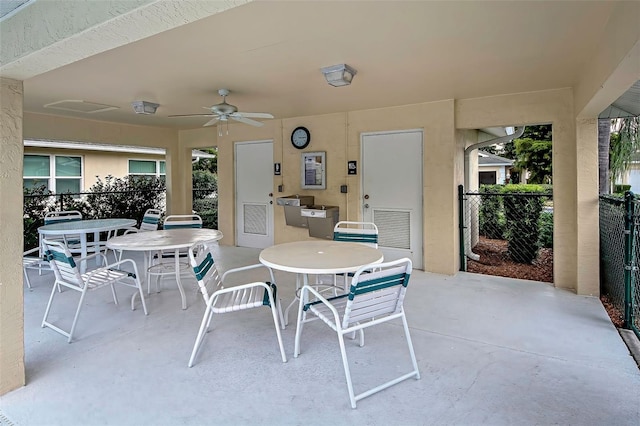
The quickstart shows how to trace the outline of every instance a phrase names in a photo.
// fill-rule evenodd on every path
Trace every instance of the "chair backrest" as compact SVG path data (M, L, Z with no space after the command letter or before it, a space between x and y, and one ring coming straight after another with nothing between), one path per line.
M143 231L148 231L157 230L159 226L160 216L161 218L162 213L159 209L147 209L144 215L141 223L139 229Z
M60 242L43 239L44 258L49 261L51 268L54 272L57 281L62 281L71 284L76 285L81 288L85 285L78 267L72 255L66 245Z
M378 247L378 228L374 223L370 222L340 221L335 226L333 239L334 241L355 242L364 244L376 248Z
M347 296L348 300L344 314L342 327L346 328L355 323L376 319L402 311L404 298L412 269L411 259L403 258L398 260L377 264L368 265L361 268L355 273Z
M163 224L163 229L191 228L202 228L203 222L200 216L193 214L189 215L171 215L166 217Z
M211 246L206 243L197 243L189 249L189 255L190 263L199 286L199 289L206 303L209 299L210 295L222 287L221 277L215 265ZM206 288L209 286L210 290Z
M70 211L57 211L49 212L45 215L44 220L44 224L47 225L67 221L75 221L82 220L82 216L81 212L74 210Z

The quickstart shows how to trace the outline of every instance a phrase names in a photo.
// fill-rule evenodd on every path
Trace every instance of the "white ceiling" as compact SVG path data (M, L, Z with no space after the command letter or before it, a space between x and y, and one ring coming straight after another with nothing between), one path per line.
M195 129L205 123L207 118L166 118L172 114L207 113L201 108L221 102L216 90L223 87L232 90L226 102L236 105L240 111L272 113L277 119L367 109L451 99L460 99L574 86L581 74L581 67L590 59L603 35L612 6L610 2L490 1L346 2L269 2L257 1L76 62L24 80L24 111L136 124ZM324 80L319 68L345 62L358 71L351 86L330 87ZM43 105L64 100L79 100L120 107L115 110L89 114L48 109ZM161 104L155 115L136 115L130 105L136 99Z

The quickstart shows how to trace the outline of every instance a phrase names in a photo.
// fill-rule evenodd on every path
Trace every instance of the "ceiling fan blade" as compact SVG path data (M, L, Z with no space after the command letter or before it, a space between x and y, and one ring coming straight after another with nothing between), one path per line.
M236 114L243 117L252 118L258 118L271 119L275 117L271 114L267 113L262 113L242 112L238 112L234 113Z
M217 123L219 119L217 118L219 117L215 117L204 124L203 127L207 127L213 125Z
M176 117L203 117L203 116L207 117L214 116L218 116L215 114L211 114L193 114L175 115L168 115L167 117L173 118Z
M253 126L260 127L264 125L264 123L258 121L243 117L235 115L232 115L229 117L236 121L251 125Z

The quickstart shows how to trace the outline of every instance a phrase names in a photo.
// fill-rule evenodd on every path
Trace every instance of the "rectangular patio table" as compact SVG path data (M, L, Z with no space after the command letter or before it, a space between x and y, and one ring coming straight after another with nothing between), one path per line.
M114 250L140 251L144 253L144 260L145 264L143 269L147 275L148 288L149 286L149 271L151 260L153 253L169 250L173 250L175 260L174 269L177 285L181 296L182 304L182 309L186 309L186 297L181 283L180 274L179 250L188 248L197 243L203 242L216 241L220 240L223 236L222 232L218 230L203 228L179 228L175 229L135 232L115 237L108 240L106 244L107 248Z
M40 241L48 236L80 235L80 256L84 258L88 255L87 234L94 233L94 242L95 252L100 251L101 243L99 236L100 232L116 231L120 229L128 228L136 225L136 220L132 219L118 218L113 218L109 219L94 219L71 221L65 221L47 225L40 226L38 230ZM81 261L80 268L81 273L86 273L86 261ZM95 260L99 265L99 257Z
M343 274L354 272L363 266L371 264L381 263L384 259L382 251L364 244L321 240L302 241L279 244L262 250L259 256L260 263L271 268L283 271L296 273L296 290L294 298L285 311L285 325L288 324L288 312L298 298L301 287L300 276L304 277L302 285L308 285L308 274Z

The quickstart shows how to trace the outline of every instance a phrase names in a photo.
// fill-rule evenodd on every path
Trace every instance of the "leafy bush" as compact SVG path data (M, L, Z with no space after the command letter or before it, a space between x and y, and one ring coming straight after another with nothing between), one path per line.
M50 199L50 191L43 185L37 187L24 189L23 214L23 225L24 243L23 250L25 251L31 248L38 246L39 242L37 229L44 224L44 215L49 211Z
M103 182L98 176L96 183L89 188L90 193L86 195L86 201L90 210L85 217L92 218L127 218L136 219L140 223L145 211L150 208L165 209L165 184L164 180L154 177L127 176L121 179L108 175Z
M496 195L482 195L479 216L479 233L487 238L494 239L503 239L505 230L505 219L502 204L502 196ZM486 194L496 194L501 193L502 185L482 185L479 193Z
M503 202L506 221L506 231L505 235L508 242L508 252L511 259L516 262L523 263L531 263L537 256L538 245L539 227L538 223L544 202L544 197L528 197L519 194L545 193L545 190L540 185L520 184L511 184L503 186L503 191L505 194Z
M218 217L217 174L204 170L193 170L193 209L195 213L202 217L203 223L203 227L208 228L217 229L218 225Z
M549 212L542 212L539 219L538 224L539 229L538 246L540 248L553 248L553 213Z
M627 191L631 190L631 185L625 184L615 184L614 187L614 193L623 193Z

